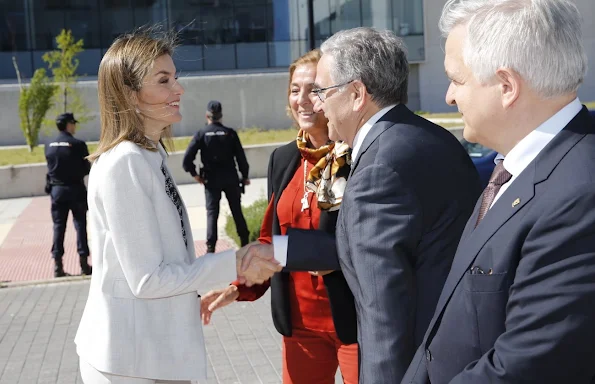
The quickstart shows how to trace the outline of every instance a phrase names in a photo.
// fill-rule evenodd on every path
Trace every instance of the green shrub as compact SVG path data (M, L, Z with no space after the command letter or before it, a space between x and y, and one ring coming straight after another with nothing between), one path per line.
M260 230L266 209L268 205L268 199L263 198L256 200L252 205L242 207L242 209L247 225L249 232L249 241L252 242L257 240L260 234ZM235 223L232 216L229 213L226 218L225 232L230 238L234 240L239 247L241 244L236 228Z
M22 131L30 152L38 145L39 132L43 121L48 111L53 105L52 99L58 88L56 85L51 84L44 69L40 68L35 71L30 83L28 86L21 85L18 107L21 124L20 125Z

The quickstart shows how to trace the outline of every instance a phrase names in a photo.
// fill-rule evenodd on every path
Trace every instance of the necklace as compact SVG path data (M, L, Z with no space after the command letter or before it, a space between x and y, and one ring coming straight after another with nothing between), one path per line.
M304 166L303 164L304 172L304 194L301 200L302 205L301 209L301 213L302 212L307 209L309 209L309 201L308 196L310 192L311 191L308 191L306 187L307 177L307 162L304 158Z

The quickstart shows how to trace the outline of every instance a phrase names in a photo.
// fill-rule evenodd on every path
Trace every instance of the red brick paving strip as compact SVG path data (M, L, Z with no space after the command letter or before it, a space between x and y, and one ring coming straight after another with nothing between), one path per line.
M0 246L0 282L30 281L34 280L53 279L53 261L51 257L51 253L53 226L50 214L50 197L34 197L30 204L25 208L12 227L4 241ZM65 253L63 258L64 268L66 272L72 275L77 275L81 274L78 255L76 249L76 234L72 220L72 215L69 215L64 245ZM206 251L206 244L204 240L197 240L195 243L196 255L203 255ZM234 247L229 241L222 239L217 242L217 252Z

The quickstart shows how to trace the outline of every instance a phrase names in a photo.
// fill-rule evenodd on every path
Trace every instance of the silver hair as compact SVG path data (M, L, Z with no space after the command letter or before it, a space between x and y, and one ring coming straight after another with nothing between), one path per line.
M586 75L587 69L587 59L582 42L581 17L576 5L571 0L448 0L444 7L439 24L443 36L447 37L454 28L460 25L466 25L467 35L463 51L464 62L471 70L479 82L485 83L493 78L498 68L510 68L519 73L537 93L544 97L549 98L576 92Z
M343 83L358 79L366 86L367 92L371 94L371 99L381 108L397 103L406 103L409 71L406 47L402 40L391 31L365 27L361 27L337 32L323 43L320 48L323 55L329 54L333 59L333 67L330 72L331 78L335 83Z

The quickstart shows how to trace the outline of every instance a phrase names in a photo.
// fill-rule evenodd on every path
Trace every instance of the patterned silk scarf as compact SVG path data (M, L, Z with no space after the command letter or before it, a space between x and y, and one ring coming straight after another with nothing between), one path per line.
M343 167L350 164L350 149L346 143L342 142L330 142L323 146L316 149L307 147L310 141L307 132L300 130L297 137L297 146L302 156L305 160L315 164L308 174L305 187L309 191L315 193L318 203L318 207L322 210L333 211L338 210L342 201L344 191L347 181L345 176L337 177L337 172Z

